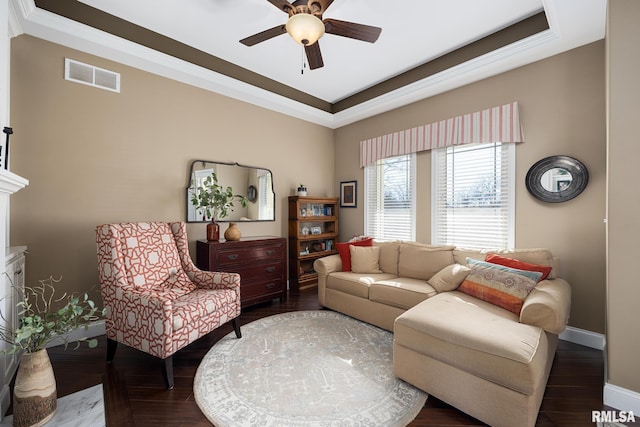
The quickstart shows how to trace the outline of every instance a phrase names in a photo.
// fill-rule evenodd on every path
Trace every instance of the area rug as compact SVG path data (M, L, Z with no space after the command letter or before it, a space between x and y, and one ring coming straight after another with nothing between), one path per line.
M197 404L208 419L217 427L258 426L404 426L414 419L426 402L427 394L395 377L392 371L392 347L393 335L387 331L332 311L299 311L280 314L257 320L242 327L242 338L238 340L232 332L216 343L206 355L198 368L194 382L194 393Z

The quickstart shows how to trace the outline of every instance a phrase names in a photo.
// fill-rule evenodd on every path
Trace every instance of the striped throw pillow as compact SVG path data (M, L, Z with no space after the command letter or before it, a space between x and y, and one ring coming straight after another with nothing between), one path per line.
M467 257L467 266L472 270L457 290L503 308L519 315L524 301L536 285L543 273L521 270L477 260Z

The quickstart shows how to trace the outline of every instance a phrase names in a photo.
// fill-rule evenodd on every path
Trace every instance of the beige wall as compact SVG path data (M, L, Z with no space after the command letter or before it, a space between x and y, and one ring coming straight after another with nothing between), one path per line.
M239 224L243 235L287 235L287 198L302 181L314 195L333 196L333 131L326 128L76 51L29 36L21 36L12 40L11 75L11 118L15 133L11 139L11 169L30 180L29 186L11 199L11 245L28 245L27 280L30 284L50 275L62 276L65 290L85 290L98 285L96 267L95 226L102 223L126 221L173 221L186 219L186 190L190 162L195 159L230 161L272 169L277 202L275 222ZM66 57L121 73L122 89L119 94L65 81L62 76ZM187 227L193 250L195 240L205 236L205 224L192 224Z
M640 394L640 370L638 366L638 354L640 350L640 336L638 332L640 292L637 276L638 256L638 243L640 239L640 227L637 222L640 205L639 191L636 186L638 181L638 160L640 148L637 132L638 121L640 117L640 85L637 71L640 67L640 29L637 24L640 13L640 2L633 0L610 0L608 9L607 62L608 175L607 290L607 352L608 382ZM618 408L625 411L633 408Z
M410 105L339 129L335 138L335 160L336 182L357 179L363 189L363 170L359 168L359 141L365 139L514 101L520 102L522 124L526 142L518 145L516 157L516 248L549 247L561 261L560 275L570 281L573 291L570 325L591 331L604 333L605 261L605 144L604 42L598 42L553 57ZM528 168L538 160L551 155L570 155L582 161L589 170L590 180L586 190L577 198L561 204L541 203L528 194L524 181ZM417 241L430 242L431 161L429 152L418 154L417 199L418 216ZM364 232L363 211L363 193L360 189L358 196L358 209L341 209L341 238L346 239Z
M29 247L27 280L31 282L51 274L62 275L68 290L82 290L96 286L94 229L97 224L116 221L181 220L185 217L185 190L189 161L201 158L269 167L274 173L278 202L275 223L241 224L244 235L286 235L286 198L300 181L306 183L313 195L337 195L340 180L359 180L358 209L341 209L341 239L363 232L363 174L358 165L359 140L518 100L526 141L517 148L516 247L548 247L562 259L561 273L573 286L572 326L604 333L604 203L605 181L604 42L600 42L335 130L331 130L24 35L12 40L11 100L12 124L16 132L12 137L12 170L30 180L30 186L12 199L11 245L25 244ZM564 204L544 204L530 197L525 188L524 177L529 167L540 158L557 154L573 155L586 164L590 173L590 184L581 196ZM122 93L115 94L62 80L64 56L122 73ZM418 241L430 242L430 154L418 155ZM189 225L190 240L204 237L204 224Z

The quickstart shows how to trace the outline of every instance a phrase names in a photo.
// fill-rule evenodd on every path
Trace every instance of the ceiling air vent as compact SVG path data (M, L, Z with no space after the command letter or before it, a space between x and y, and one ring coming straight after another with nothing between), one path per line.
M120 92L120 74L115 72L103 69L77 61L65 58L65 80L71 81L115 92Z

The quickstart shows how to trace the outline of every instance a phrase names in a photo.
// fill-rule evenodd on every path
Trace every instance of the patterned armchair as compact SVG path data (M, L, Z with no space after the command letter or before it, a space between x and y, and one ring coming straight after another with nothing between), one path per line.
M119 342L165 360L164 373L168 388L174 388L172 354L225 323L231 321L237 337L242 337L236 318L241 312L240 293L240 275L233 273L203 271L196 268L189 255L185 223L172 223L151 222L147 223L128 223L99 225L96 230L98 267L103 302L106 309L107 363L112 361Z

